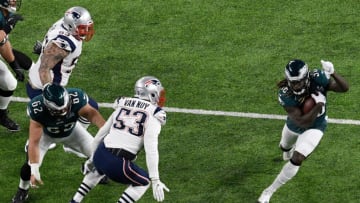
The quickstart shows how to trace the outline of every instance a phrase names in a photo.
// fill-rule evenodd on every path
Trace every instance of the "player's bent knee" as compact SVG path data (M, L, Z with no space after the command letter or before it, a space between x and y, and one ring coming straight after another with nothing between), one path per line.
M301 166L302 162L306 159L306 157L300 153L296 151L294 151L294 153L291 159L290 160L292 164L299 166Z

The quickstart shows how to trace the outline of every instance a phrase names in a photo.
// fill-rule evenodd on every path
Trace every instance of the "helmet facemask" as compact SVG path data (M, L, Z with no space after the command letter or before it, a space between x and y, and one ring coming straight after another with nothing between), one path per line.
M71 34L72 35L79 40L90 41L95 33L94 28L94 23L89 12L84 8L80 7L72 7L65 12L64 19L64 26Z

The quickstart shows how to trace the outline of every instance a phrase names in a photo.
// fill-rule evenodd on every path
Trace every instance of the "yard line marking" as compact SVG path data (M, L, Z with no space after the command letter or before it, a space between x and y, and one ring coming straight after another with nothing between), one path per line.
M200 115L210 115L221 116L242 117L247 118L266 119L285 120L287 116L283 115L268 114L250 113L240 112L218 111L209 110L195 109L176 108L172 107L164 107L164 110L168 112L181 113L195 114ZM360 125L360 120L344 119L339 119L329 118L328 121L329 123L342 124L356 125ZM12 96L12 101L21 102L30 102L29 98L13 97ZM107 108L111 108L113 107L113 103L99 103L97 104L101 107Z

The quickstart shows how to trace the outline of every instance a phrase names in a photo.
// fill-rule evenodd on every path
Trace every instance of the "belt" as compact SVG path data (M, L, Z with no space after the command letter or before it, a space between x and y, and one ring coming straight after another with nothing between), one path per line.
M124 158L131 161L131 160L135 160L136 159L136 155L128 151L121 148L105 148L114 155L121 158Z

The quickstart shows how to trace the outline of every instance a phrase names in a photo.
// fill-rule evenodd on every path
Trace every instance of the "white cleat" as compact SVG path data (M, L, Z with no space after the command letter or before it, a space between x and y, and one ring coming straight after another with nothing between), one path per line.
M283 154L283 160L286 161L290 160L294 152L294 147L292 148L288 151L284 151Z
M269 189L265 189L262 193L260 197L258 199L258 203L269 203L270 201L270 199L273 194L274 193L270 190Z
M87 156L80 152L76 151L73 149L69 147L67 147L64 145L63 144L63 149L65 152L74 154L81 158L88 158Z
M50 150L54 149L57 145L55 144L57 143L54 143L50 144L51 145L47 148Z

